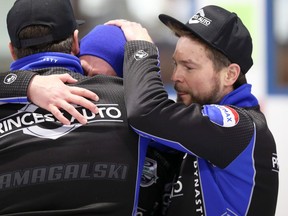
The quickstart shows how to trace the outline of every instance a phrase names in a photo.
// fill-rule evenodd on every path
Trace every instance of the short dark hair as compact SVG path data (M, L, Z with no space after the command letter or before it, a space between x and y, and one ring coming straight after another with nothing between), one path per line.
M73 39L73 35L72 35L64 40L51 42L45 44L37 45L29 47L23 48L19 48L14 47L14 52L18 59L21 58L34 54L42 52L58 52L70 54L72 50ZM51 30L50 27L41 25L32 25L34 26L29 26L23 29L19 34L19 39L27 39L41 37L50 34Z

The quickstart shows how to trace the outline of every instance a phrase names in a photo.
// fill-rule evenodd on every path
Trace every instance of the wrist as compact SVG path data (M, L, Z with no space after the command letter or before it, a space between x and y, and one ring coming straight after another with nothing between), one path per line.
M37 82L38 77L40 77L40 75L34 74L28 82L29 82L27 89L27 98L31 103L32 101L31 97L34 90L35 90L35 86Z

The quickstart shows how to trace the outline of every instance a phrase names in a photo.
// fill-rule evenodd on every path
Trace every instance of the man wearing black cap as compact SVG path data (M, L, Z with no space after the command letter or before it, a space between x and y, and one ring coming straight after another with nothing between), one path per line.
M64 116L70 120L71 124L65 126L59 123L53 115L33 104L1 104L0 124L0 215L109 215L114 216L135 215L137 204L140 175L145 154L140 154L140 142L137 135L129 128L123 96L123 80L115 76L103 76L85 77L79 59L75 56L79 51L77 23L69 0L17 0L7 15L7 24L11 41L10 50L15 60L11 65L12 70L30 70L41 75L60 74L66 73L78 80L76 87L82 87L98 94L101 98L97 103L99 115L81 106L74 107L88 119L87 124L83 125L64 111ZM15 72L4 80L7 86L17 82L19 73ZM119 30L113 32L123 39L120 44L124 52L125 37L119 27L113 27Z
M184 24L168 15L159 15L160 20L172 30L179 38L173 55L174 67L172 78L177 95L177 102L169 100L159 75L160 70L158 56L158 51L147 32L140 24L121 20L114 20L107 23L120 26L124 32L127 40L124 67L124 94L128 115L129 122L139 134L187 154L182 164L178 181L175 183L167 215L206 215L210 216L219 215L274 215L276 207L278 190L278 169L276 145L257 100L251 92L251 85L246 82L245 75L253 64L251 56L252 52L252 41L248 31L237 15L217 6L210 5L201 9Z

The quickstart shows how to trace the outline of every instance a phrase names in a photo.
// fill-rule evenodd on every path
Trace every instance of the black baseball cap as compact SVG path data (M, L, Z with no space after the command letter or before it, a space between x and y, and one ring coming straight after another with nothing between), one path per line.
M168 27L178 35L177 31L182 29L183 30L188 30L197 37L201 39L209 45L216 49L222 53L233 63L237 63L241 68L242 73L246 74L253 64L252 53L252 39L249 32L240 19L236 13L230 12L218 6L213 5L209 5L202 8L194 15L190 18L186 24L184 24L172 17L163 14L159 15L159 19Z
M70 0L16 0L14 4L8 13L7 18L7 25L8 31L12 45L17 48L23 48L63 40L73 34L74 30L77 29L78 25L83 23L84 21L79 20L79 21L75 19L73 9ZM23 28L27 27L33 25L40 25L49 26L51 29L51 34L44 37L21 40L19 38L19 34Z

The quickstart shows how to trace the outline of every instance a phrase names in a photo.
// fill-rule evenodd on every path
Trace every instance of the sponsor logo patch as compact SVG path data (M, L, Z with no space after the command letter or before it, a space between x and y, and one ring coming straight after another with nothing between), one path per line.
M6 76L4 79L4 84L11 84L17 79L17 75L13 73L11 73L7 75Z
M65 125L55 123L58 122L55 118L51 113L42 113L41 109L38 111L39 107L33 104L28 104L23 107L16 113L6 117L7 118L0 119L0 138L5 137L3 136L11 135L16 132L21 131L25 134L41 138L50 139L54 140L59 138L65 135L82 126L75 118L69 115L66 117L70 118L71 125ZM87 118L88 124L96 122L120 122L120 123L124 121L123 116L118 104L97 104L99 110L99 114L95 114L88 110L82 107L76 106L75 107L81 114Z
M202 113L204 116L208 116L211 122L223 127L233 127L238 124L239 120L239 115L236 110L228 106L220 105L205 105L203 108Z

